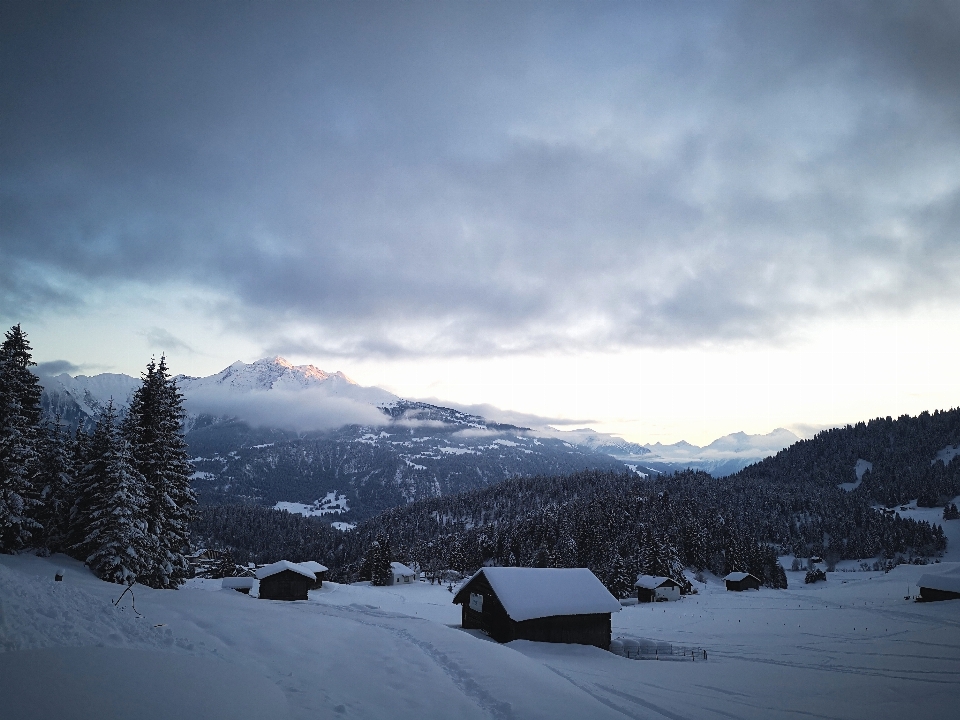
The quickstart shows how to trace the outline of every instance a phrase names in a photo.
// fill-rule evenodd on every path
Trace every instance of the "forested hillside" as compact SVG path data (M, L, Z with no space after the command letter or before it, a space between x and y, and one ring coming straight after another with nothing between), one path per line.
M960 493L960 463L946 450L960 444L960 410L893 419L886 418L826 431L722 480L694 470L652 479L612 472L583 472L565 476L509 479L478 490L423 500L385 511L348 533L333 531L320 522L254 507L205 508L196 533L209 542L231 548L240 560L321 559L341 581L369 576L369 551L375 540L396 560L469 572L486 563L531 566L589 566L615 593L626 593L637 573L667 575L681 581L683 567L723 574L733 570L749 570L774 587L786 582L775 555L824 556L827 560L880 558L900 562L934 557L947 546L941 528L883 512L874 506L920 498L922 504L943 504ZM859 460L864 462L861 483L855 470Z
M859 459L872 464L853 494L886 505L894 505L916 499L921 507L941 506L960 493L960 464L950 461L960 441L960 408L946 411L925 412L916 417L881 418L820 432L814 438L796 443L774 456L741 471L736 477L773 480L785 484L809 483L826 488L842 483L856 483L855 467Z

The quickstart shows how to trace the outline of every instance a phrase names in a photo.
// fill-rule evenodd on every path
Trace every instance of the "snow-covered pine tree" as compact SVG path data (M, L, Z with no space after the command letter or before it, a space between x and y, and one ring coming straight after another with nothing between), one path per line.
M43 549L50 553L63 552L69 543L69 524L74 491L73 482L74 459L72 455L70 441L62 425L61 416L57 414L52 425L48 429L42 447L40 471L37 484L42 487L40 494L40 506L38 510L38 520L43 528Z
M609 573L604 584L610 592L618 599L629 597L633 592L636 577L632 574L622 556L619 552L615 551L609 565Z
M89 515L90 493L87 486L91 479L86 468L93 458L93 433L84 431L82 422L75 431L71 447L73 481L71 495L71 503L68 513L67 532L65 546L65 552L78 559L87 557L82 549L86 537L89 524Z
M390 584L392 569L390 565L390 555L389 540L384 536L380 536L379 540L374 540L370 545L365 559L364 566L369 569L371 584L375 586L384 586Z
M94 573L103 580L128 585L138 580L144 569L144 563L153 544L147 534L145 511L147 501L144 491L144 479L134 466L129 444L122 435L117 425L116 411L111 400L99 415L90 448L92 457L85 468L82 483L88 496L88 511L85 537L80 550L87 555L83 558Z
M29 545L42 528L33 517L39 504L34 479L39 470L40 456L38 452L41 410L40 403L41 390L37 378L29 369L34 363L27 337L18 324L6 332L4 341L0 347L0 552L8 553L15 552Z
M182 434L185 415L182 404L182 396L166 365L164 356L158 364L151 360L142 376L143 382L134 394L124 425L124 433L131 445L136 468L143 475L148 499L147 514L148 531L153 547L140 582L155 588L177 588L189 575L189 566L185 556L189 549L189 526L197 500L190 483L191 467L188 460L187 447Z

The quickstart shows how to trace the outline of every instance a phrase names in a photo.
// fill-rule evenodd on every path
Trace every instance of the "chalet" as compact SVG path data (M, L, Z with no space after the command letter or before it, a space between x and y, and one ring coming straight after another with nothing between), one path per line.
M680 599L680 585L670 578L645 575L639 575L635 584L638 602L675 601Z
M251 577L224 577L221 586L224 589L231 589L248 595L257 581Z
M321 587L324 579L326 579L326 573L328 572L328 568L318 562L312 561L308 561L299 563L300 566L306 568L308 571L313 572L316 578L315 582L310 585L308 589L317 589Z
M408 567L398 562L391 562L391 585L408 584L412 583L416 581L416 573Z
M584 644L609 649L611 638L611 614L620 610L621 606L590 570L583 568L564 569L546 568L489 567L480 570L464 583L452 601L462 606L462 627L469 629L479 629L500 643L520 639L547 642Z
M759 579L750 573L742 572L730 572L724 579L727 591L742 591L750 589L759 590L761 584Z
M960 599L960 573L956 571L943 574L927 574L922 576L917 583L920 588L920 600L925 602L955 599Z
M308 588L317 581L315 574L301 565L284 560L259 568L256 572L256 576L259 581L259 598L277 600L308 600Z

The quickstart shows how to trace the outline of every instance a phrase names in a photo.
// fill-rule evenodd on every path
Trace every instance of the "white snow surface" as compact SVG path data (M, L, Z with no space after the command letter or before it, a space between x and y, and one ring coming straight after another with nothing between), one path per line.
M873 465L872 463L863 459L858 459L854 467L856 478L856 482L841 483L837 486L841 489L848 492L855 490L862 482L863 475L868 471L872 471Z
M726 581L739 582L750 576L750 574L746 572L735 571L730 573L723 578Z
M261 580L265 578L284 571L289 570L307 577L312 580L316 580L314 573L302 564L295 563L285 560L281 560L258 569L256 572L257 579Z
M291 513L306 516L322 516L328 514L341 514L349 510L348 499L346 495L340 494L335 491L329 491L326 496L315 501L311 504L306 504L282 501L276 503L273 509L284 510Z
M315 561L305 561L298 564L314 574L328 571L327 567Z
M590 570L583 568L554 569L550 568L488 567L480 570L466 582L465 586L481 573L485 576L510 618L518 622L535 618L552 616L618 612L621 608L620 604L609 592Z
M801 718L860 720L906 717L953 718L960 689L960 601L917 603L903 599L923 574L960 572L960 563L898 567L888 573L828 572L828 581L805 586L802 572L787 571L790 589L728 594L717 577L696 584L700 593L673 603L637 604L629 600L612 618L614 637L648 639L708 650L709 661L663 662L630 660L592 647L518 641L501 646L478 632L459 629L460 610L445 587L421 582L389 587L327 583L303 602L262 601L220 587L220 580L192 580L180 591L156 591L135 586L137 618L126 596L118 609L112 605L124 588L96 580L81 564L63 556L0 555L0 716L26 720L219 718L350 718L547 720L632 718L656 720L795 720ZM55 571L66 568L64 582L53 582Z

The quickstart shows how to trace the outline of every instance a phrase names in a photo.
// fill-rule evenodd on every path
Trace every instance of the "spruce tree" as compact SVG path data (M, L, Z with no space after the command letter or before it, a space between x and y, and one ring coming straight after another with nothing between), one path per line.
M69 439L65 432L58 413L44 440L38 486L42 486L40 493L40 506L38 510L38 520L43 527L43 544L45 552L54 553L64 551L69 543L69 533L70 513L73 502L74 487L73 478L73 459Z
M188 458L187 447L182 434L185 415L182 404L182 396L166 365L164 356L158 364L151 360L143 376L143 383L134 394L124 425L124 434L130 441L137 470L144 476L148 500L146 514L149 536L153 539L154 549L146 565L141 582L155 588L176 588L189 577L189 565L185 556L189 551L189 527L197 499L190 483L191 467Z
M119 431L112 399L100 413L91 443L91 458L84 470L83 484L88 501L84 527L86 533L81 545L75 549L85 554L84 561L98 577L109 582L132 584L140 578L150 557L153 544L147 534L147 524L145 519L146 497L144 491L144 479L134 466L129 444Z
M37 377L28 369L34 364L28 339L18 324L8 331L0 348L0 552L15 552L29 545L39 534L41 527L34 517L39 504L34 479L39 470L40 460L39 446L41 409L40 404L41 389Z

